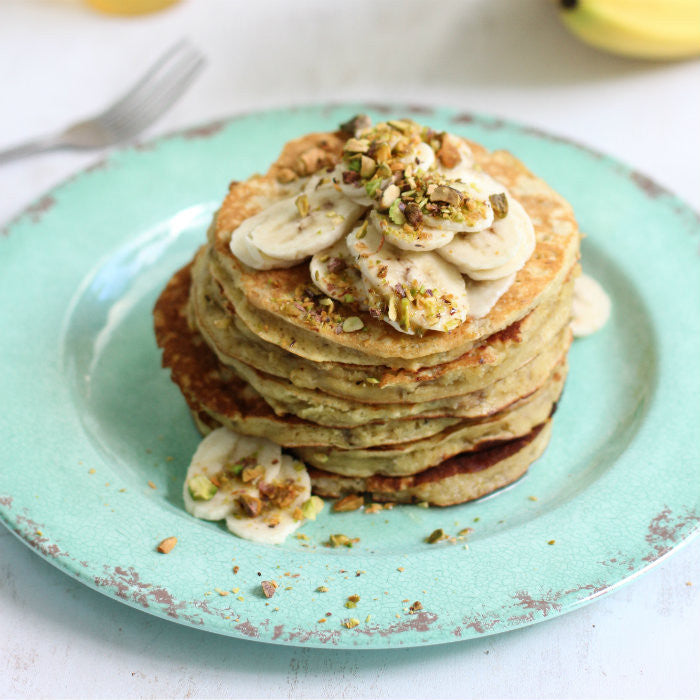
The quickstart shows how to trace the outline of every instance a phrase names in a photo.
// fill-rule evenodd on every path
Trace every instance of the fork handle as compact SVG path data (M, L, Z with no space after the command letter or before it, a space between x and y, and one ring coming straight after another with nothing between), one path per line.
M0 165L7 163L13 160L51 150L60 147L62 143L60 138L56 136L49 136L51 137L38 138L10 148L0 152Z

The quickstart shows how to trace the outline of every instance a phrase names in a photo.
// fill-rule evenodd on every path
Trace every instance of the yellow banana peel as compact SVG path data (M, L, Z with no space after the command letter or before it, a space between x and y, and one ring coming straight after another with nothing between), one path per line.
M614 53L639 58L655 60L675 60L700 55L700 0L559 0L560 16L566 27L579 38L593 46Z

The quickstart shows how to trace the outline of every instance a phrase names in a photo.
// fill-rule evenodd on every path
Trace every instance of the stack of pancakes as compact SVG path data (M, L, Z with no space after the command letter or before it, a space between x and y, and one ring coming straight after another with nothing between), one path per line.
M411 502L450 505L477 498L517 479L544 450L550 437L551 418L566 377L573 284L578 271L579 235L571 206L508 152L489 152L475 143L468 143L479 166L506 186L529 214L536 232L536 248L512 285L485 317L468 320L450 332L427 331L423 336L403 334L353 303L335 303L329 315L324 294L311 283L308 262L287 269L253 270L230 253L231 234L241 222L277 200L294 195L309 176L338 162L346 137L339 133L309 135L289 143L267 174L233 183L210 228L207 245L200 249L191 263L173 276L155 306L155 328L165 367L169 367L203 433L222 425L247 435L268 438L308 465L313 489L317 495L335 497L361 492L376 501ZM361 330L343 331L343 321L356 316L363 322Z

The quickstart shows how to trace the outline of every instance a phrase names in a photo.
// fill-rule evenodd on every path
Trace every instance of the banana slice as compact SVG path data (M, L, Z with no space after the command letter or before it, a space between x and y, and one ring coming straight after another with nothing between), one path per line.
M473 318L481 318L487 315L494 306L500 297L508 290L515 280L516 272L505 277L493 280L477 281L465 278L465 282L469 300L469 315Z
M374 227L395 246L403 250L428 251L440 248L450 243L454 236L454 232L430 226L422 226L417 230L407 225L397 225L387 216L372 209L369 217L370 225Z
M535 232L531 221L520 205L516 203L516 207L523 211L521 222L523 227L524 235L521 240L517 253L507 262L497 267L485 269L475 269L468 273L469 277L475 280L495 280L506 276L518 271L523 267L534 251L536 244ZM516 201L511 199L512 202Z
M407 164L412 164L414 167L414 172L418 170L428 171L435 164L436 160L435 152L433 150L426 142L420 142L415 147L411 153L401 158L401 161Z
M229 530L241 537L259 542L279 543L303 522L292 517L295 509L300 508L310 496L310 482L306 469L291 457L282 454L279 446L265 439L246 437L224 428L213 431L201 442L192 459L183 488L183 497L187 511L196 517L207 520L225 519ZM251 517L257 508L260 513Z
M347 236L347 244L370 296L380 296L387 306L386 318L402 332L412 334L419 330L450 331L465 321L469 310L468 298L464 280L457 270L432 252L418 252L399 250L390 243L372 226L367 227L359 226Z
M605 325L611 313L611 300L600 284L590 276L582 274L574 281L574 292L572 308L572 317L571 326L574 336L581 337L594 333Z
M248 226L244 226L249 219L241 224L233 233L229 245L231 251L237 259L250 267L259 270L263 270L287 268L294 266L298 262L284 260L262 253L253 243L251 239L252 229Z
M299 262L334 243L348 233L354 223L363 212L364 208L352 202L331 186L322 186L312 192L278 201L258 214L243 221L233 234L231 241L231 251L247 264L257 269L268 269L279 266L279 261L283 261L282 267L288 267Z
M353 267L353 260L345 240L343 238L332 246L314 255L310 262L310 272L313 283L326 294L330 297L339 301L350 302L359 300L366 302L367 295L359 271Z
M456 236L450 244L438 251L440 255L454 265L463 273L477 280L488 279L496 279L507 276L521 267L532 252L534 245L534 230L528 215L517 200L507 196L508 206L508 214L502 219L495 220L490 228L482 231Z

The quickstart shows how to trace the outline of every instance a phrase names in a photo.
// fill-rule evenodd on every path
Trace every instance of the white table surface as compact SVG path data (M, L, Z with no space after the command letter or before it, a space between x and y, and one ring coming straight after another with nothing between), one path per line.
M560 27L548 0L345 1L305 0L244 3L233 0L187 0L165 12L134 19L116 19L89 12L76 0L2 0L0 7L0 147L46 132L105 105L172 41L187 35L206 52L210 64L189 93L144 136L242 111L310 102L362 100L449 105L518 120L579 140L634 165L700 209L700 61L663 65L602 55L576 42ZM278 647L219 637L151 617L89 590L39 558L0 527L0 697L432 697L525 698L700 698L700 541L693 542L635 582L581 610L526 629L471 642L383 652L324 651ZM0 167L0 222L5 222L49 187L100 157L100 153L54 153ZM410 70L398 59L410 55Z

